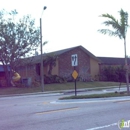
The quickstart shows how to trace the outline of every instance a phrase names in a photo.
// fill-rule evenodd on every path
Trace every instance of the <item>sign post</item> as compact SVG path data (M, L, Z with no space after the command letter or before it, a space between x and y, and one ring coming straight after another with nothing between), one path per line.
M74 70L72 74L73 79L74 77L75 85L75 96L77 96L76 85L76 80L78 76L78 74L75 68L77 65L78 67L78 58L77 54L73 54L72 56L71 54L71 62L73 67L74 65Z

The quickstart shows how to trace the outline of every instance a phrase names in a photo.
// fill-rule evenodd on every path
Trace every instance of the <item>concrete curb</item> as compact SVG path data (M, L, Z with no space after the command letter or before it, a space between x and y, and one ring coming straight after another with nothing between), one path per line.
M0 95L0 97L5 97L18 96L22 96L35 95L44 94L45 95L49 94L53 94L51 95L57 94L57 95L61 93L61 94L63 93L59 92L55 91L56 92L52 91L48 91L50 92L42 92L32 93L28 93L16 94L2 95Z
M50 103L55 104L65 104L68 103L66 104L72 103L70 104L75 103L88 103L103 102L108 102L112 101L117 102L121 102L125 101L123 102L127 101L125 102L130 101L130 97L128 96L124 96L122 97L111 97L101 98L97 98L83 99L74 99L60 100L50 102Z

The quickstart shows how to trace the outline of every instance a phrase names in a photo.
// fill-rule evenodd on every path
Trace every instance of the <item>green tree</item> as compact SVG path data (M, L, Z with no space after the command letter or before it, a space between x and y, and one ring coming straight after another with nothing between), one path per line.
M10 66L11 70L15 70L16 67L19 66L20 62L19 62L21 58L22 58L28 53L33 50L37 48L37 47L40 42L39 35L40 37L40 32L39 27L36 27L35 24L35 20L30 17L29 15L25 16L23 16L23 18L18 19L17 15L18 15L17 11L15 10L14 10L10 12L6 12L5 10L1 10L3 11L0 11L0 58L5 70L6 74L6 78L8 82L8 86L11 78L10 73L7 68L8 64Z
M98 30L100 33L105 34L109 34L111 36L119 37L119 38L124 40L124 44L125 56L125 60L126 72L126 76L127 90L128 94L129 92L129 83L128 68L127 60L126 47L126 37L128 26L129 28L128 21L128 13L126 12L122 9L119 11L120 16L120 20L116 19L114 16L107 13L108 14L103 14L99 17L107 18L107 20L103 22L104 25L112 28L111 30L109 29L102 29Z

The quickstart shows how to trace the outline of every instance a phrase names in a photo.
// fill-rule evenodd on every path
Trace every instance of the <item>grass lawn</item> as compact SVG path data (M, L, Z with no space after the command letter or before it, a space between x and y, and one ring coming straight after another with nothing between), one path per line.
M85 95L72 96L60 98L60 100L71 99L83 99L96 98L100 98L113 97L127 96L129 96L130 96L130 95L127 94L126 92L122 93L113 93L115 92L111 93L99 94Z
M42 88L40 87L21 87L23 88L15 87L10 87L6 88L0 88L0 95L16 94L29 93L41 92L42 90ZM117 82L77 82L77 89L86 88L94 88L99 87L114 86L119 86L119 83ZM49 84L45 84L44 89L45 92L50 91L58 91L62 92L62 90L65 90L74 89L74 82L69 82L69 83Z

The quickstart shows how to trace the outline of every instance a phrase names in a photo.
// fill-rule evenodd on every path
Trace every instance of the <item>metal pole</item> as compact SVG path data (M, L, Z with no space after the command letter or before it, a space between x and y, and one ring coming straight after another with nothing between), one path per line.
M74 80L75 84L75 96L77 96L77 92L76 83L76 79ZM76 66L74 66L74 70L76 70Z
M75 81L75 96L77 96L76 84L76 78Z
M44 72L43 59L43 50L42 46L43 48L42 41L42 18L40 18L40 35L41 49L41 74L40 72L41 76L41 83L42 93L44 90ZM45 5L43 8L43 11L46 10L47 7ZM42 11L42 13L43 13L43 12Z
M43 56L42 52L43 54L42 43L42 19L40 17L40 35L41 49L41 74L40 72L41 76L41 83L42 93L44 90L44 74L43 61Z

